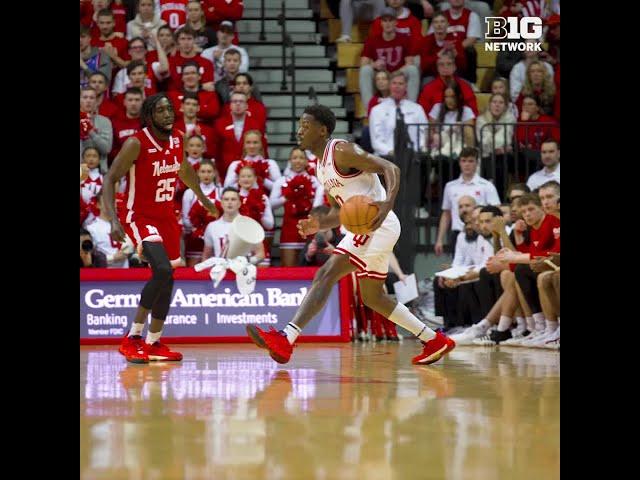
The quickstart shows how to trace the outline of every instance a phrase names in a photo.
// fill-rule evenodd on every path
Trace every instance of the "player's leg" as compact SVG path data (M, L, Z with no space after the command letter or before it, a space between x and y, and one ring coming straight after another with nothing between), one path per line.
M557 300L553 286L553 276L554 272L550 271L539 273L537 280L539 295L542 309L546 320L550 323L554 323L558 325L546 339L544 346L546 347L550 344L557 341L560 337L559 314L559 304L555 301Z
M285 363L289 360L294 343L304 327L325 305L334 286L340 278L356 270L355 266L351 264L347 255L331 255L327 261L317 272L310 288L293 318L281 331L272 330L267 332L253 325L247 326L246 330L251 339L260 347L269 349L271 357L279 363Z
M299 265L299 261L300 249L288 248L282 248L282 246L280 250L281 258L281 262L283 267L291 267Z
M537 281L538 274L532 270L529 265L518 265L515 269L515 275L518 286L521 290L531 311L535 326L535 332L526 340L522 342L522 346L540 346L544 345L544 339L550 335L556 330L558 325L557 321L546 319L541 307Z
M455 343L442 334L431 329L410 312L406 306L394 300L384 292L384 279L368 277L359 278L363 302L369 307L398 325L409 331L422 341L424 347L422 353L411 360L413 364L429 364L438 360L446 353L455 347Z

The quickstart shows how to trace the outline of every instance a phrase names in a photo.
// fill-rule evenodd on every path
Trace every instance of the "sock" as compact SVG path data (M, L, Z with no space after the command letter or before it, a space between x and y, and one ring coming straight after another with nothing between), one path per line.
M143 330L145 325L144 323L137 323L133 322L131 326L128 336L128 337L135 336L141 336Z
M492 325L486 318L474 325L479 328L484 332L486 332Z
M159 340L162 334L162 330L158 331L160 332L153 333L150 331L147 332L147 334L145 342L148 344L152 344Z
M552 332L556 330L559 326L559 323L556 321L546 320L546 328L547 332Z
M526 328L525 318L523 317L516 317L517 327L520 330L525 330Z
M535 329L535 322L533 318L534 317L526 317L526 325L527 329L529 332L533 332Z
M541 331L545 329L545 320L543 312L533 313L533 317L535 324L535 330L540 331Z
M426 342L434 338L436 334L433 330L428 327L410 312L408 308L404 304L398 303L390 315L389 320L411 332L424 342Z
M296 325L290 322L284 327L283 332L285 333L290 344L294 343L301 332L301 328Z
M560 316L557 317L558 325L560 322Z
M511 326L513 322L513 321L512 317L504 316L506 315L501 315L500 318L498 326L498 331L503 332L508 330Z

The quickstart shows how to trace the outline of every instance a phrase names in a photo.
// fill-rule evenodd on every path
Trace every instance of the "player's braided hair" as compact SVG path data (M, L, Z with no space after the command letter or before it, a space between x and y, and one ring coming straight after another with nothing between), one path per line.
M166 94L161 92L150 96L145 99L142 106L141 115L142 121L145 127L149 127L151 124L151 119L156 105L161 99L165 98L168 100L171 107L173 110L173 105L169 98Z
M306 107L303 113L313 116L316 121L327 128L328 134L331 135L335 129L336 123L336 118L334 114L329 107L319 104Z

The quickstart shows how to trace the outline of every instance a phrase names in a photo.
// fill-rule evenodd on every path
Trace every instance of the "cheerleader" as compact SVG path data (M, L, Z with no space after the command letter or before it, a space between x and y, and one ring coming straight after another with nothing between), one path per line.
M254 168L249 165L245 165L240 169L238 177L239 192L241 197L241 201L240 214L250 217L259 222L266 232L273 229L274 225L274 218L269 199L264 193L264 190L259 186ZM265 258L258 266L270 266L270 241L266 236L264 241L265 253Z
M243 145L243 159L233 161L229 166L224 182L224 187L231 186L237 188L238 176L239 171L244 165L249 164L253 165L258 179L258 183L263 186L266 192L270 192L275 181L282 176L279 168L277 164L274 160L264 158L262 139L262 133L258 130L249 130L244 134Z
M182 198L182 204L181 217L183 228L185 248L185 254L187 261L187 267L191 267L201 261L204 244L203 239L204 232L208 224L215 219L203 206L191 189L187 189ZM212 161L207 159L201 159L197 173L200 181L200 186L204 194L213 201L213 202L221 213L222 209L220 202L220 196L222 188L219 182L219 178L218 173Z
M307 173L312 176L316 176L316 168L318 161L317 157L309 150L305 150L304 152L308 161L306 169ZM292 172L291 165L291 161L289 161L283 173L283 176L288 177Z
M81 196L85 204L90 204L93 198L101 191L103 183L103 176L100 172L99 164L100 160L100 154L96 147L88 147L83 150L82 157L82 163L86 164L89 169L88 177L83 180L80 184L80 190Z
M324 190L315 176L311 176L308 172L308 159L304 151L299 148L293 148L290 154L289 163L289 174L278 179L274 184L270 197L271 206L274 210L284 205L284 212L281 230L280 245L282 267L297 266L299 254L306 244L306 239L298 234L297 223L299 219L306 218L312 208L323 204L324 196Z
M188 161L197 173L198 172L200 164L203 160L203 153L205 149L205 143L202 136L195 134L186 139L185 149ZM176 192L174 196L174 200L179 210L182 203L182 198L188 187L178 177L176 185Z

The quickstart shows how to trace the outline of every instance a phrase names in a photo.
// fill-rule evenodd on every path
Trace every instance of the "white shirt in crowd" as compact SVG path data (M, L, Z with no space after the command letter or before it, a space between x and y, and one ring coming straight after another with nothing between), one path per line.
M282 193L282 186L287 181L298 175L292 172L290 175L281 177L275 181L269 197L272 209L276 209L284 205L285 199ZM316 177L308 175L308 174L304 172L300 175L307 175L310 179L314 189L314 199L312 203L312 208L323 204L324 200L324 189Z
M469 242L466 238L465 232L461 231L457 237L455 252L452 267L469 266L474 266L474 270L478 271L485 266L487 261L494 253L494 249L492 243L479 234L474 241Z
M228 222L222 217L210 223L209 223L205 230L203 238L205 246L213 248L213 256L221 258L228 241L228 235L231 227L232 221Z
M276 161L272 159L265 159L261 157L252 157L248 156L244 159L252 161L259 159L267 161L268 165L268 177L264 179L264 187L271 192L274 182L282 176L280 170ZM238 188L237 181L238 183L238 176L236 172L237 165L240 163L240 160L233 160L230 164L227 170L224 183L224 188L231 186Z
M475 11L471 11L469 18L469 22L466 29L466 38L472 37L474 38L483 39L484 37L483 27L481 23L479 15ZM452 18L457 19L462 15L462 11L458 16L454 12L450 12ZM448 10L451 7L447 4L445 8L444 4L441 4L442 11ZM433 25L430 25L427 34L433 33ZM451 34L455 27L449 26L447 32ZM465 8L469 8L469 6L465 5Z
M247 73L249 70L249 56L246 49L232 44L229 47L225 48L220 47L217 45L208 48L202 51L201 57L205 58L214 64L214 77L216 80L224 77L224 70L223 66L224 58L224 52L229 49L232 48L239 51L241 55L241 60L239 68L239 73ZM217 50L222 50L221 55L216 59L214 55Z
M522 60L515 64L511 70L509 80L511 100L515 102L521 92L525 82L527 65L526 60ZM552 66L547 62L542 61L552 80L554 76L554 71Z
M556 181L560 184L560 165L559 163L553 171L548 171L546 167L534 173L529 177L527 181L527 185L530 189L532 191L538 188L545 183L552 180Z
M378 155L386 155L395 150L394 145L394 133L396 121L396 103L393 98L388 97L372 109L369 117L370 133L374 153ZM414 145L414 149L418 151L421 145L425 145L426 126L428 122L426 115L422 106L417 103L404 98L400 103L400 109L404 116L404 122L407 124L422 124L420 127L412 126L408 128L409 135Z
M470 132L474 132L476 128L472 125L467 126L455 125L444 125L436 131L440 134L440 154L450 156L459 155L464 145L464 129L468 128ZM448 124L460 124L472 120L476 117L470 107L464 106L462 111L461 120L457 119L458 111L448 111L445 113L443 123ZM440 114L443 103L436 103L429 113L429 117L437 122Z
M475 199L477 205L494 205L499 206L501 202L496 189L492 183L476 174L470 181L464 181L462 175L457 179L447 182L443 194L442 210L450 210L452 219L451 230L460 231L464 230L464 225L458 213L458 202L461 196L469 196Z
M114 255L120 250L120 243L113 243L110 235L111 231L111 223L99 217L98 217L90 224L85 228L88 230L98 251L104 253L107 258L108 268L128 268L129 266L128 258L118 262L114 262L113 259ZM133 245L128 237L126 244L129 250L133 251Z

